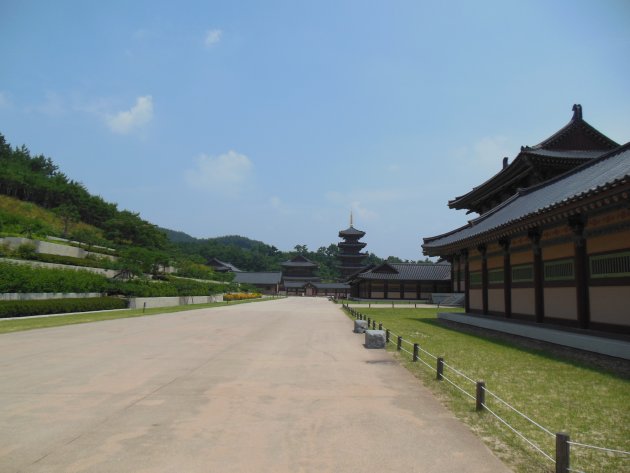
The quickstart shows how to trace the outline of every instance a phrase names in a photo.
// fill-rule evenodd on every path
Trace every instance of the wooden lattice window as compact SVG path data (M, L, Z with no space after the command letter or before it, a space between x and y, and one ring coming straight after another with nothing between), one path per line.
M469 282L471 286L481 286L482 284L482 276L480 271L476 271L474 272L470 272L469 277Z
M574 269L574 263L572 259L566 259L564 260L552 261L544 263L544 277L545 281L562 281L573 280L575 276Z
M488 280L489 284L500 284L504 282L504 272L503 268L498 268L500 269L493 269L488 271Z
M526 265L520 265L512 267L512 282L518 283L519 282L533 282L533 265L528 264Z
M626 277L630 276L630 251L626 251L611 254L592 256L590 258L590 274L592 278L609 278Z

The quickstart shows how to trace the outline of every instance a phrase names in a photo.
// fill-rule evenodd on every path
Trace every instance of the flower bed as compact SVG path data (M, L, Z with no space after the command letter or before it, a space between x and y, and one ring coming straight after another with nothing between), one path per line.
M223 299L225 301L236 301L252 299L260 298L263 296L259 293L231 293L223 295Z

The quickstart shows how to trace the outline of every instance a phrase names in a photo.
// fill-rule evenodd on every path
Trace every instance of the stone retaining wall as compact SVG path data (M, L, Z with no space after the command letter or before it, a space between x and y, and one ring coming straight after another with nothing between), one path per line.
M188 296L166 297L145 297L129 298L129 308L140 308L147 307L145 308L167 307L183 305L208 303L215 302L223 302L223 294L219 295L209 296Z

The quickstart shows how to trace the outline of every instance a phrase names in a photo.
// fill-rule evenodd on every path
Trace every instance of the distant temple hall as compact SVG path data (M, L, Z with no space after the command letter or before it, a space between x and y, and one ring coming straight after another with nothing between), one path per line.
M630 143L620 146L583 120L581 105L574 105L572 118L567 125L537 145L523 148L510 164L504 157L502 170L469 192L450 201L449 207L482 214L465 225L441 235L424 238L423 250L426 255L441 257L453 262L453 291L464 291L466 313L494 315L504 318L611 332L630 333L630 150Z
M218 271L235 271L235 282L252 285L265 294L285 294L291 296L324 296L341 298L350 297L373 300L379 299L388 300L416 300L429 298L432 294L451 292L450 276L452 267L447 261L438 264L426 263L406 263L402 264L386 263L377 266L364 264L368 254L361 251L367 244L360 241L366 233L353 227L352 213L349 227L338 234L342 241L338 243L339 251L337 258L339 262L340 280L335 282L322 282L317 273L318 265L302 255L297 255L281 264L282 271L270 272L242 272L230 264L214 259L211 263Z

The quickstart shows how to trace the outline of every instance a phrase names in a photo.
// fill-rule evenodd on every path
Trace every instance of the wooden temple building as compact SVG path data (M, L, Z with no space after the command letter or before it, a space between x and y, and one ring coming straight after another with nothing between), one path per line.
M348 282L351 286L351 296L359 299L406 300L414 300L429 299L433 293L451 293L451 266L449 262L436 263L390 263L386 262L357 273L350 277Z
M464 209L482 214L464 226L441 235L424 238L423 249L425 255L443 257L452 262L452 283L454 292L465 292L465 308L467 313L493 315L508 319L519 319L544 324L619 333L630 333L630 175L630 143L620 146L583 120L581 105L574 105L572 121L536 146L523 147L510 164L505 160L501 171L469 192L449 202L451 208Z
M282 263L282 285L287 295L310 296L322 296L345 297L349 290L349 285L345 283L325 283L321 282L321 278L316 275L318 265L302 255L297 255L291 259Z

